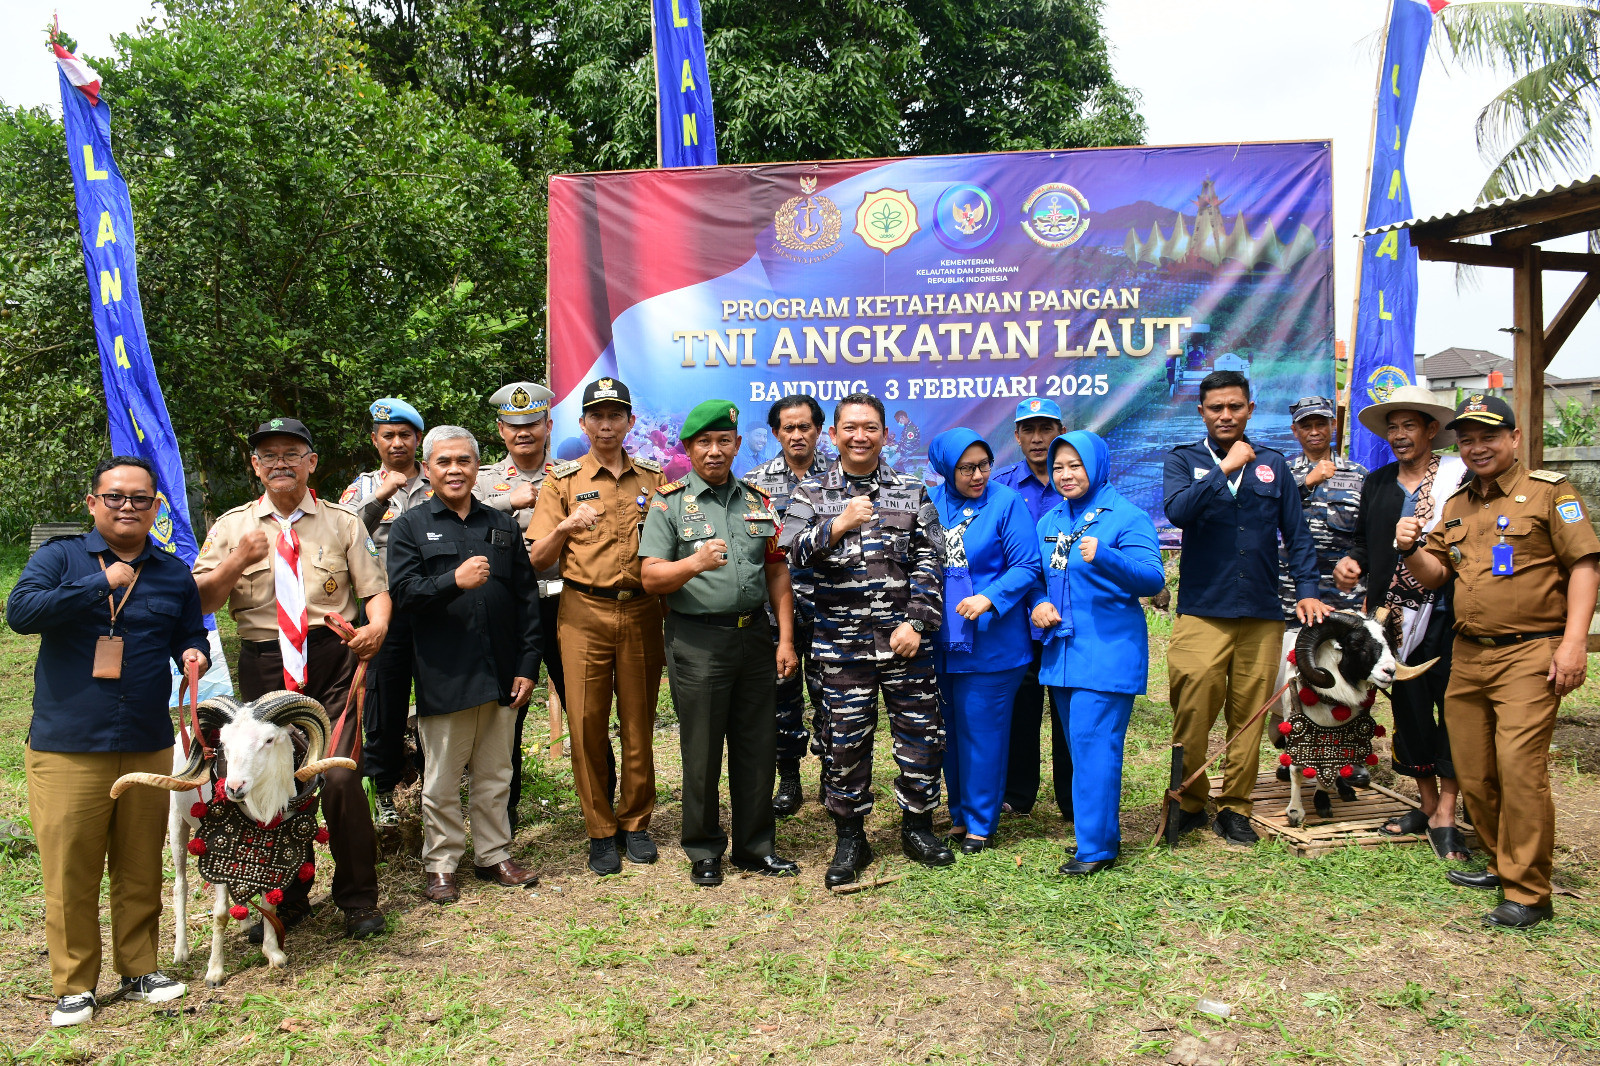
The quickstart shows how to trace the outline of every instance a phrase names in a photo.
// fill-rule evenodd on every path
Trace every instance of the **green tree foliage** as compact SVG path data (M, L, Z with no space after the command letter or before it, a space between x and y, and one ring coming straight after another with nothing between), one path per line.
M491 432L492 420L482 398L509 377L538 375L542 361L544 194L492 142L510 129L522 137L535 166L548 169L566 146L561 125L514 100L458 114L427 91L386 87L370 74L346 16L270 0L172 0L163 26L118 39L116 57L96 60L113 113L113 141L135 208L141 293L152 352L192 477L209 489L208 510L233 505L248 491L243 460L246 434L272 413L297 413L319 438L320 478L335 493L358 466L371 464L366 406L380 394L404 395L432 421L453 421ZM30 509L59 512L80 489L82 470L105 446L103 403L61 124L43 111L0 110L0 377L0 415L9 429L0 446Z
M1141 143L1145 133L1135 93L1115 82L1098 20L1099 0L704 0L703 8L720 158L727 163ZM651 166L655 160L654 85L646 0L347 0L370 48L375 72L388 83L428 87L445 98L467 103L509 90L564 118L572 127L574 164L599 169Z

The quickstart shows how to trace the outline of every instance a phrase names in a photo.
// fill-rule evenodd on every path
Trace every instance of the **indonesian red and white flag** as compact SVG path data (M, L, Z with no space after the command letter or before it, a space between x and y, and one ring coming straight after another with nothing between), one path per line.
M65 74L71 84L82 91L92 106L98 106L101 83L100 75L97 71L68 51L52 36L51 43L58 65Z
M301 562L301 543L292 525L304 514L299 508L287 518L274 514L280 527L274 546L274 580L279 636L278 641L283 665L284 689L295 692L302 691L307 680L307 655L306 642L308 626L306 599Z

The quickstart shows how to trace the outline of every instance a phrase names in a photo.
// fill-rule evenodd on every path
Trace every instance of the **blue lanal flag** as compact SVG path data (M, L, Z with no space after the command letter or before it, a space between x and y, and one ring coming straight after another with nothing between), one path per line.
M1415 382L1414 352L1418 279L1417 257L1406 230L1394 230L1363 239L1358 312L1350 381L1350 459L1371 469L1392 461L1393 456L1385 440L1367 430L1355 417L1367 405L1383 401L1394 388ZM1413 217L1404 168L1404 155L1435 11L1446 4L1421 0L1393 0L1378 92L1371 176L1365 224L1367 230Z
M101 366L113 454L138 456L150 461L158 474L158 516L151 535L161 547L191 565L199 552L188 511L186 485L179 448L149 350L138 293L133 218L129 190L112 157L108 105L99 98L99 74L59 44L52 42L57 61L67 149L73 176L81 242L90 293L90 302ZM201 684L201 699L232 688L212 618L207 617L211 638L210 669Z
M718 162L700 0L651 0L653 8L654 49L658 96L658 133L661 166L670 167L714 165Z

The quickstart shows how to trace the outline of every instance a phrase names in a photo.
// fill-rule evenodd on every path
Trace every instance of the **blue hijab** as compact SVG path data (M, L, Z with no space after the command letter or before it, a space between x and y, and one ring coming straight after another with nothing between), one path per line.
M1051 512L1060 516L1059 527L1065 527L1073 541L1082 536L1088 523L1101 511L1111 508L1122 496L1109 482L1110 464L1109 447L1101 437L1093 432L1080 430L1061 434L1050 444L1047 467L1053 480L1057 451L1064 445L1072 447L1079 456L1089 483L1089 490L1077 499L1063 498ZM1044 559L1044 575L1047 597L1056 607L1063 621L1043 632L1035 630L1035 635L1046 643L1071 636L1073 632L1070 585L1067 568L1051 566L1056 548Z
M986 441L973 430L958 427L936 436L929 444L928 453L930 465L945 481L930 491L944 529L951 530L971 521L993 497L987 482L980 497L970 499L957 491L954 484L955 468L964 452L974 444L980 445L992 464L993 453ZM963 560L947 560L944 575L944 620L942 630L942 643L952 650L970 652L978 624L959 615L955 609L962 600L973 595L970 571Z

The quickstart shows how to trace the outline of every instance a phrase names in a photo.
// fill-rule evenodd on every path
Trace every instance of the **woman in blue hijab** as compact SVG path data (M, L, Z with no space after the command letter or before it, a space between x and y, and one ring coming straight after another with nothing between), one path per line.
M1032 594L1031 622L1044 633L1040 681L1050 687L1073 758L1072 794L1077 844L1075 857L1059 869L1065 875L1089 875L1111 866L1120 850L1119 812L1125 739L1135 695L1146 692L1148 641L1144 611L1138 597L1156 595L1166 581L1156 530L1150 518L1109 484L1109 447L1097 434L1076 430L1055 438L1048 457L1053 483L1065 498L1039 520L1037 531L1044 577L1043 591Z
M946 735L944 767L952 821L952 835L968 855L989 846L998 821L1005 780L1013 699L1032 660L1026 601L1039 581L1041 566L1033 522L1022 497L1009 487L988 483L993 453L978 433L960 427L937 436L929 445L928 461L945 482L931 491L946 537L944 616L934 649Z

